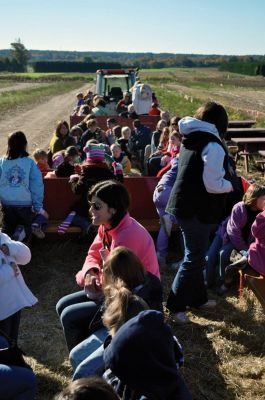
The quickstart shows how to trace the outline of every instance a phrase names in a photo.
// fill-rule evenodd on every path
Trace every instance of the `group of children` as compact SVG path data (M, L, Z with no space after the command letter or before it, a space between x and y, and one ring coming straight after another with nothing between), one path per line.
M44 189L42 175L68 177L73 192L82 196L71 212L71 223L79 225L85 235L92 224L99 227L97 236L90 247L83 268L76 275L77 284L81 287L80 291L63 297L57 304L56 309L62 325L74 372L72 384L59 395L57 399L78 398L78 393L96 393L99 381L107 398L121 398L132 400L159 398L165 400L176 398L187 400L192 398L179 370L183 362L182 350L163 316L162 291L158 262L162 268L167 262L168 240L173 224L179 222L168 214L166 209L169 197L177 177L182 138L178 129L179 117L171 118L165 112L152 135L137 122L133 134L128 126L118 130L115 119L109 119L106 133L98 128L95 117L89 118L70 130L65 120L58 123L50 148L50 154L40 149L33 153L34 162L27 152L27 139L21 131L9 135L6 156L0 159L0 198L2 206L3 222L0 237L0 297L2 296L0 315L0 347L9 346L8 340L17 341L21 309L35 304L37 300L27 287L18 266L30 262L30 250L21 242L31 233L42 239L49 217L43 206ZM211 226L213 237L205 258L204 280L208 288L217 285L219 294L224 294L228 289L234 272L248 264L260 273L265 274L264 260L265 188L253 183L243 196L242 187L228 194L230 206L225 210L226 218L220 226ZM129 171L135 148L139 150L139 142L151 146L150 168L161 176L153 197L161 222L155 250L153 241L147 231L128 214L129 195L122 183L124 174ZM6 382L14 381L18 384L0 386L0 398L12 398L19 394L22 399L34 399L36 387L35 376L31 370L25 371L20 367L2 365L0 360L0 376L6 376ZM244 258L238 263L229 265L232 250L239 252ZM115 390L96 378L88 380L78 380L94 374L102 376ZM230 169L231 179L240 182L234 169ZM135 147L130 147L130 136L133 135ZM11 291L13 295L9 302L6 293Z

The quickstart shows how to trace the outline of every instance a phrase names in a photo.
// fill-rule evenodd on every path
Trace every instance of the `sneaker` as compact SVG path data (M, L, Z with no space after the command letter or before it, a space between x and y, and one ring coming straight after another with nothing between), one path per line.
M16 228L14 233L12 237L13 240L22 242L26 237L26 235L25 230L23 225L18 225Z
M167 266L166 259L166 257L162 256L161 256L159 252L157 252L157 256L158 262L160 267L162 268L166 266Z
M176 262L171 263L170 267L171 267L172 270L177 271L178 271L178 270L180 266L183 262L184 259L182 259Z
M32 225L31 230L32 228L32 234L36 236L36 237L40 239L44 239L45 237L45 233L44 233L39 225Z
M216 300L212 299L210 300L209 300L205 303L200 306L199 305L199 309L206 310L215 308L217 304Z
M242 258L227 266L225 270L225 282L229 284L230 283L232 282L234 277L236 276L239 271L240 270L245 269L248 265L248 261L247 257L243 256Z
M180 324L184 324L190 322L190 320L185 312L178 312L173 315L173 317L175 322Z
M161 222L163 226L168 237L171 235L172 226L173 224L171 218L169 214L166 214L161 217Z

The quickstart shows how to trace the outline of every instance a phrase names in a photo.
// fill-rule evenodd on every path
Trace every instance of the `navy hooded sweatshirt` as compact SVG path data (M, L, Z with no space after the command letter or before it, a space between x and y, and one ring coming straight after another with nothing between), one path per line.
M103 375L107 381L112 384L119 396L123 399L129 400L133 399L164 400L191 400L191 396L178 370L183 361L183 358L180 346L174 339L171 329L164 321L163 313L152 310L148 310L140 313L135 317L126 322L118 331L107 348L105 350L104 355L105 367L111 369Z

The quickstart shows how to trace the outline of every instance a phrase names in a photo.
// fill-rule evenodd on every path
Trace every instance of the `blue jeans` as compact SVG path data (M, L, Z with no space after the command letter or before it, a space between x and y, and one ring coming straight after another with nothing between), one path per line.
M166 214L166 213L165 209L172 189L172 187L165 187L163 191L158 192L156 188L153 195L153 201L155 205L157 211L161 221L161 217ZM162 257L166 257L167 254L168 244L169 239L161 222L160 227L160 229L158 235L156 245L157 250Z
M103 344L97 349L82 362L80 364L77 368L73 376L73 381L81 378L86 377L93 375L97 375L102 376L104 372L105 368L104 357L103 359L104 352L104 348Z
M229 242L227 243L221 247L219 255L219 277L221 281L224 281L225 275L225 269L230 263L230 258L231 254L234 249L233 243Z
M1 321L0 322L0 329L8 336L13 340L17 342L18 336L19 327L20 321L21 311L16 312L16 313Z
M208 250L206 257L206 279L208 287L209 287L213 286L216 282L217 272L217 266L219 263L219 253L222 246L223 240L221 236L217 234L216 234Z
M184 259L175 277L167 302L168 309L173 312L182 312L186 310L186 306L199 307L208 301L207 291L204 282L203 271L205 264L205 260L209 239L211 225L200 222L196 217L186 219L178 218L182 235L184 240Z
M95 332L86 339L80 343L72 349L69 355L69 357L73 370L75 371L80 364L88 357L98 349L104 342L104 341L108 335L107 329L103 327Z
M0 363L0 400L14 399L17 400L34 400L36 391L36 377L32 370L27 368L20 367L14 366L8 366ZM0 336L0 349L8 347L8 343L4 337Z
M84 290L71 294L65 296L59 300L56 306L56 311L60 318L61 323L64 331L65 338L69 352L76 346L88 337L92 332L90 324L94 316L100 308L101 303L97 302L91 300L85 295Z

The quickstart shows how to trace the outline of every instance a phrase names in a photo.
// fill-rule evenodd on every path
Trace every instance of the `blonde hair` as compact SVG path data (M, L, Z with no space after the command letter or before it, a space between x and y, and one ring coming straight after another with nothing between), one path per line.
M245 205L247 205L251 207L255 205L256 200L260 197L265 195L265 187L257 184L251 184L245 193L243 197L243 201Z
M121 147L118 143L114 143L110 146L110 150L113 150L115 148L119 148L121 151Z
M48 156L46 151L38 148L38 149L35 150L32 155L35 161L37 161L41 159L42 158L47 158Z
M118 246L111 251L104 265L103 270L103 289L112 285L115 285L116 280L121 280L126 287L131 290L140 284L144 283L146 275L146 271L143 265L139 259L132 251L127 248L123 246Z
M113 336L124 323L135 316L140 312L149 308L148 304L144 300L138 296L133 294L128 288L124 286L124 282L121 280L116 280L115 286L111 286L104 290L105 298L105 304L107 304L107 307L103 315L102 319L104 326L108 329L109 333Z
M131 130L128 126L124 126L123 128L122 126L121 132L123 137L124 133L129 132L131 135Z
M167 145L169 140L170 128L168 127L164 127L161 134L159 142L159 144Z

